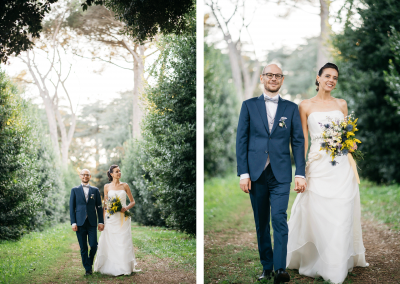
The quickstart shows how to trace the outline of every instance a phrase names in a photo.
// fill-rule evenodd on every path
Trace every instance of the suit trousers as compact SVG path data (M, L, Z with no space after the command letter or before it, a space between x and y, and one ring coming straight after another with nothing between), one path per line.
M280 183L276 180L270 163L257 180L251 182L251 189L249 193L253 210L256 228L258 245L260 260L264 270L282 269L286 268L287 247L288 237L287 212L290 190L290 183ZM274 244L274 249L272 249L270 230L270 217L272 221Z
M82 226L78 226L78 230L76 233L80 248L81 253L82 263L86 271L92 271L92 267L98 244L97 241L97 226L91 226L87 217L85 221ZM88 256L88 254L88 243L89 241L90 251Z

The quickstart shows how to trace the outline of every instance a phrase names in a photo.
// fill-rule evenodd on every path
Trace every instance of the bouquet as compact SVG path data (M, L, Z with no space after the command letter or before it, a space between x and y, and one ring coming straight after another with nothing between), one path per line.
M108 211L109 215L113 215L114 213L119 212L121 211L123 206L122 205L120 198L117 196L113 197L109 197L107 203L107 213ZM124 212L125 217L132 217L133 214L129 211L128 210ZM109 216L108 217L109 219Z
M343 121L337 120L333 120L329 123L325 124L320 123L320 126L323 131L322 136L323 141L321 144L320 150L325 150L332 157L332 161L329 162L334 166L338 163L335 159L338 156L351 154L354 160L359 160L363 159L363 153L356 148L357 143L361 143L361 141L355 137L355 132L358 131L357 126L357 122L358 118L354 118L354 113L352 112L351 114L345 117Z

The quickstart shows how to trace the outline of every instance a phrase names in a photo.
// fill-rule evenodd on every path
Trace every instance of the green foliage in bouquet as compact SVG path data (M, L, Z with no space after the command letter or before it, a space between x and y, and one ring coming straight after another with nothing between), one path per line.
M120 198L117 196L113 197L109 197L107 203L107 213L110 215L112 215L116 213L121 211L123 207ZM127 210L127 211L124 212L125 217L131 217L133 216L132 212L131 212Z

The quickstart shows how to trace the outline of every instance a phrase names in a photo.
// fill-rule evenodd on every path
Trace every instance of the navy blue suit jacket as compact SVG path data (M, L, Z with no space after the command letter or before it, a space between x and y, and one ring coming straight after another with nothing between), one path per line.
M87 216L89 222L91 226L97 226L97 218L99 223L104 223L102 204L99 189L95 187L89 186L89 194L88 203L86 200L82 185L76 187L72 188L71 192L70 201L70 214L71 224L76 223L78 227L83 225Z
M297 104L290 101L279 98L275 119L271 132L269 130L264 95L259 96L261 97L249 99L243 102L240 114L237 132L236 148L237 164L237 172L238 176L245 173L249 173L252 181L256 181L260 176L264 169L269 153L272 170L277 181L281 183L292 182L292 171L289 145L291 145L296 167L295 175L300 175L305 176L304 136ZM286 117L285 123L287 127L282 127L278 126L279 121L282 117Z

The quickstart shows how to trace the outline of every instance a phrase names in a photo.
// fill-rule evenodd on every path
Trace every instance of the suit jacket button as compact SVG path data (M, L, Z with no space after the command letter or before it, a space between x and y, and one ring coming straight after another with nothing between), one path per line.
M268 151L265 151L265 153L268 153Z

